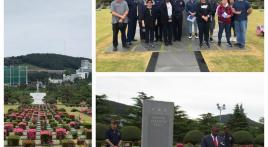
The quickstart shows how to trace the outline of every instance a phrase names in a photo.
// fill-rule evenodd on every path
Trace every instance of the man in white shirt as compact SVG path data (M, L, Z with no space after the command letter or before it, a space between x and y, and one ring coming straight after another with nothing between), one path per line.
M164 40L166 46L168 45L172 45L172 14L173 16L172 11L172 5L170 1L171 0L165 0L165 4L164 2L161 6L161 22L163 26Z

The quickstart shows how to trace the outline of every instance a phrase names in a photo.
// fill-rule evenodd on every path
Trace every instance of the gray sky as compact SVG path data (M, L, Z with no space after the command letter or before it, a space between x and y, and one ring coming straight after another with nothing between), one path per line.
M5 3L5 57L12 56L23 55L31 53L55 53L79 57L84 57L91 58L91 0L6 0Z
M243 76L240 74L237 76L212 76L211 74L208 76L137 76L132 77L128 76L97 76L96 94L106 94L110 100L130 105L134 103L131 97L137 96L137 92L142 91L146 93L150 96L154 96L156 100L175 102L175 104L180 105L184 111L186 111L190 118L198 118L200 114L210 112L217 116L219 113L215 103L226 104L228 108L222 113L225 114L232 113L235 104L242 103L249 118L258 121L260 117L264 117L264 88L263 79L260 75L256 76Z

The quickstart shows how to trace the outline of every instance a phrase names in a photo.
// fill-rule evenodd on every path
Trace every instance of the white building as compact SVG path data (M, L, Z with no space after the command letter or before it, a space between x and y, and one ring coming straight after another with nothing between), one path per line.
M76 78L77 79L84 79L88 78L90 73L91 73L92 66L90 62L88 61L90 60L81 60L81 67L78 69L77 69L75 74L68 75L64 74L63 73L63 78L61 79L53 79L49 78L49 82L52 83L57 84L61 84L63 82L74 82Z
M51 79L49 76L49 83L58 84L60 84L64 81L61 79Z

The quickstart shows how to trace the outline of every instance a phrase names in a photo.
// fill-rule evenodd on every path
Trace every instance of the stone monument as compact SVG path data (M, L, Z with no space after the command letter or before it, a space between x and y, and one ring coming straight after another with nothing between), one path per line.
M34 102L32 103L35 104L43 104L43 102L44 104L43 99L46 95L46 93L43 93L39 92L39 87L40 83L38 82L37 81L36 88L36 92L32 93L30 93L30 96L33 97Z
M159 101L145 100L143 104L142 117L142 140L141 147L173 147L173 130L174 110L174 103L170 102L163 102Z

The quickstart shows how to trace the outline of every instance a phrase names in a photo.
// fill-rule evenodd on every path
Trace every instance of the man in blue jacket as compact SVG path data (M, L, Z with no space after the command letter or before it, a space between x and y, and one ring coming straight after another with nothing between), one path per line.
M134 41L138 41L135 39L136 27L137 21L138 15L137 17L138 13L138 0L126 0L126 1L128 4L129 9L128 16L128 26L127 37L127 41L128 45L129 45L133 44L130 42Z

